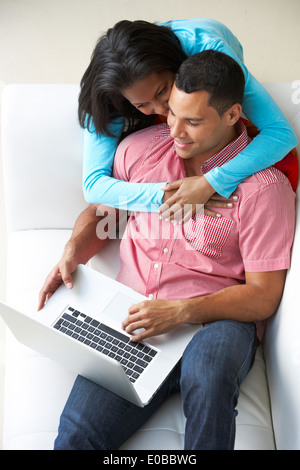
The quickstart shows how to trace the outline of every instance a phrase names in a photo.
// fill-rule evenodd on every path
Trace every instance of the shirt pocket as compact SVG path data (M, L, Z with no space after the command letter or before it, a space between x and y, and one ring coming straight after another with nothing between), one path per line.
M209 216L205 214L197 215L190 219L184 226L184 234L185 238L189 243L191 247L206 256L213 259L219 259L222 255L222 251L228 239L231 230L235 222L232 220L224 217L218 218Z

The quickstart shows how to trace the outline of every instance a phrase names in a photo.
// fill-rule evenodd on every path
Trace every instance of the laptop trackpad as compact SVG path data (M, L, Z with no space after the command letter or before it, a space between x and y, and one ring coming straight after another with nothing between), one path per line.
M117 293L106 307L103 312L104 316L109 318L109 321L114 323L116 327L120 329L122 322L128 315L128 309L134 304L138 303L138 301L125 294L121 293Z

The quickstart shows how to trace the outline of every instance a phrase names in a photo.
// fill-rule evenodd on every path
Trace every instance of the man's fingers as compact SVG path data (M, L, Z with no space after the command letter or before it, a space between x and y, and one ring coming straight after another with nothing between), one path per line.
M60 267L60 271L62 280L65 285L68 289L72 289L73 287L73 281L70 268L69 268L68 264L62 264Z
M46 286L44 289L43 287L39 294L38 305L37 310L39 311L43 308L45 304L50 298L53 295L54 291L50 291L48 287Z
M44 292L40 292L38 301L38 305L37 310L40 311L43 307L45 303L46 299L46 294Z
M61 276L57 267L55 267L49 274L46 279L39 293L38 306L38 311L42 309L44 307L45 303L53 294L57 289L61 283L62 281Z
M70 260L63 257L59 263L54 267L48 275L41 289L39 294L38 305L38 311L42 309L45 304L56 291L63 282L68 289L73 289L73 281L72 274L77 266L76 262L72 258L70 262Z

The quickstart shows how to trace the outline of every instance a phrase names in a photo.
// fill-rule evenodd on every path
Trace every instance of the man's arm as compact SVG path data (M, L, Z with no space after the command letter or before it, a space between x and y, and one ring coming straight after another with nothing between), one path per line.
M45 303L57 289L63 281L68 288L73 288L72 274L79 264L86 264L88 260L101 250L109 238L109 232L105 232L101 235L97 229L97 225L101 220L106 219L109 228L115 225L118 221L119 215L119 211L111 207L101 206L90 204L79 216L75 223L71 238L66 244L61 259L48 275L39 294L38 310L42 309Z
M123 323L123 328L130 334L137 329L144 328L144 332L132 336L132 341L140 341L150 336L166 333L183 323L207 323L220 320L233 320L243 322L255 322L263 320L271 316L276 311L282 296L286 274L286 270L268 272L254 273L246 273L246 283L225 288L212 294L196 298L172 301L155 299L156 300L146 300L131 307L128 316Z

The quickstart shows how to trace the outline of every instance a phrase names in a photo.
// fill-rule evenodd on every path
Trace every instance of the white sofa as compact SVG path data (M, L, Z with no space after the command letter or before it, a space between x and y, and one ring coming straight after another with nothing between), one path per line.
M9 85L4 89L2 103L2 127L4 170L8 234L7 302L27 309L36 308L38 293L46 275L60 257L65 243L69 237L76 218L86 205L82 194L81 175L82 169L83 135L77 121L77 98L79 89L77 85ZM298 226L294 245L292 266L288 274L283 300L277 313L269 323L263 347L259 347L254 366L242 387L238 407L236 449L300 449L300 261L300 222L298 213ZM23 346L7 330L4 417L4 449L26 449L41 450L52 449L61 412L75 377L73 372ZM148 423L124 445L123 449L175 450L183 447L184 421L179 393L168 401ZM274 83L265 85L288 117L300 139L300 106L292 83ZM119 241L112 241L101 255L97 255L91 262L93 267L114 276L118 269L119 261L116 252Z

